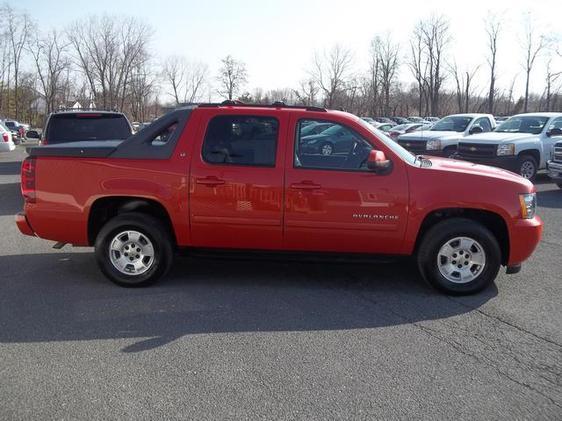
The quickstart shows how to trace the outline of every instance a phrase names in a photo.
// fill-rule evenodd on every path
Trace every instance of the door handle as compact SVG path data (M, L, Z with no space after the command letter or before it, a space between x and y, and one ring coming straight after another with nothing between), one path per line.
M196 183L210 187L214 187L216 186L225 184L225 181L216 177L207 177L203 178L198 178L196 179Z
M310 181L305 181L298 183L294 183L290 185L290 188L294 189L305 190L314 190L321 189L321 185L314 183Z

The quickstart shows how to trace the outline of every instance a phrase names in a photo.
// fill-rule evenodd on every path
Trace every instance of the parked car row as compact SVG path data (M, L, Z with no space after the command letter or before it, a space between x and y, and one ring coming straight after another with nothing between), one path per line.
M496 119L490 114L458 114L445 117L428 130L397 135L397 142L412 153L454 158L507 169L529 179L533 180L538 170L545 169L549 158L553 153L554 144L562 138L562 113L529 113L512 116L496 127Z

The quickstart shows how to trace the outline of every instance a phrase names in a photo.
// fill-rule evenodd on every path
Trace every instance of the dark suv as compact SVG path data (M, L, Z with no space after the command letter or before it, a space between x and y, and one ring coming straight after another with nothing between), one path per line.
M124 140L132 135L132 128L126 116L122 113L113 111L72 110L51 113L47 119L41 140L42 145L82 141Z

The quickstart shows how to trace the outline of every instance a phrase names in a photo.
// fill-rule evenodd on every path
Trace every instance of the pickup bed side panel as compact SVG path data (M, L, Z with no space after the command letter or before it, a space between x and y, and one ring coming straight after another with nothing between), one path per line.
M81 158L41 157L37 158L36 176L36 203L26 203L25 210L29 223L37 235L42 238L82 246L88 246L88 219L91 206L97 199L114 196L151 199L162 205L168 211L178 245L186 245L189 241L188 180L191 137L195 136L198 118L191 118L170 159L165 160L106 158Z

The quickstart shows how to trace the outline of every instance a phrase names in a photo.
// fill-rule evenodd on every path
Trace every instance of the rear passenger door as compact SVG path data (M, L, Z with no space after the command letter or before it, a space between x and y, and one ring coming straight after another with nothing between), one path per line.
M209 111L209 116L203 129L203 139L193 153L190 180L190 216L192 245L200 247L262 249L277 249L282 247L282 212L284 165L283 149L288 120L284 113L278 113L274 116L262 113L252 114L245 110L241 113L230 114L221 109L221 113Z

